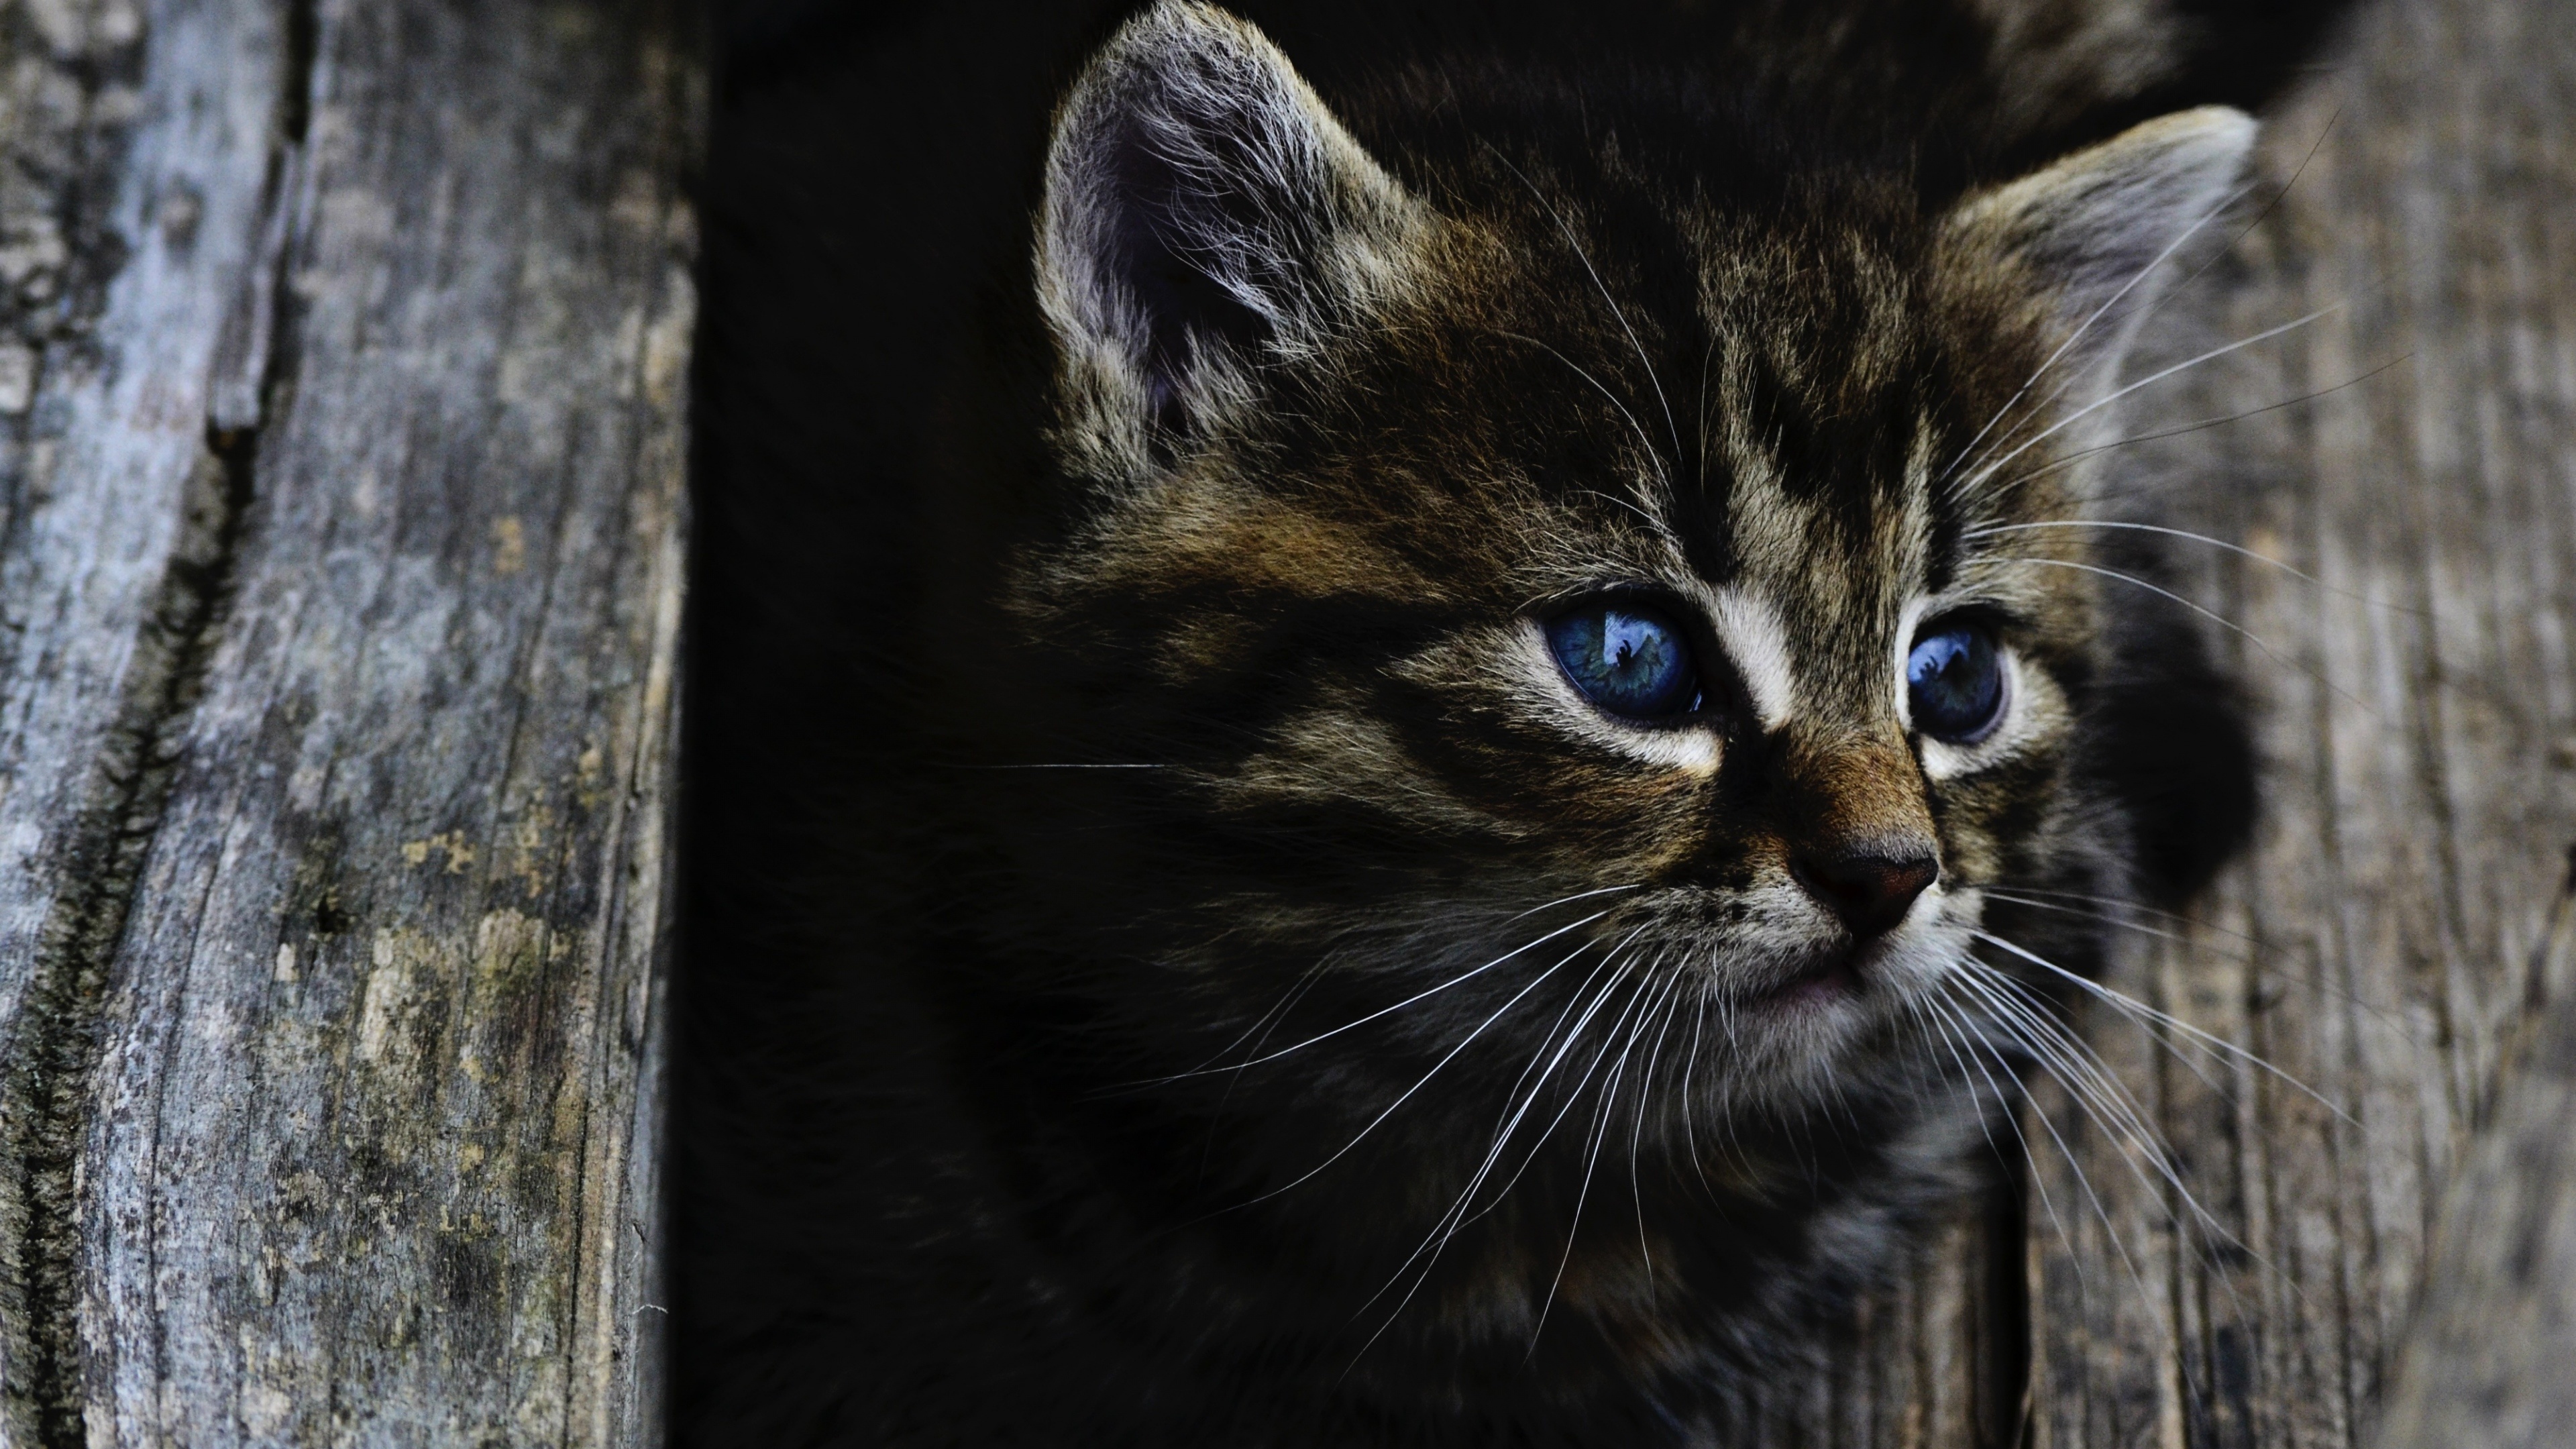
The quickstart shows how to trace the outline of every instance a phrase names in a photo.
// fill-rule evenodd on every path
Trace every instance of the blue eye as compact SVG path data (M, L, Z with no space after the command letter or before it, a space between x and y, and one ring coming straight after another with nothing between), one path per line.
M2002 657L1987 630L1968 624L1950 624L1920 637L1911 650L1906 665L1909 710L1914 726L1930 736L1954 743L1973 743L1990 733L2000 717L2005 696Z
M1555 619L1546 626L1549 643L1565 674L1589 700L1610 714L1641 720L1664 719L1698 707L1700 691L1689 648L1680 630L1664 618L1643 607L1624 603L1593 605Z

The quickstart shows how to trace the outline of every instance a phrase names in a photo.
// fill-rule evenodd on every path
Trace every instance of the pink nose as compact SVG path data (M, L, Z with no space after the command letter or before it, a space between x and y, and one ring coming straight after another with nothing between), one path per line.
M1917 897L1938 878L1937 859L1929 847L1908 842L1873 842L1802 852L1790 862L1793 875L1808 892L1836 915L1856 938L1866 940L1887 932L1901 922Z

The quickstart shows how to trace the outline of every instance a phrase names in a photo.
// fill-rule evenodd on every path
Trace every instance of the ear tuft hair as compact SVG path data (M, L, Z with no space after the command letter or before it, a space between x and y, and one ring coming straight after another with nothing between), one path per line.
M1166 0L1125 27L1093 61L1059 110L1050 152L1037 258L1041 303L1059 345L1073 426L1130 470L1144 464L1150 439L1204 428L1244 393L1260 363L1312 344L1359 313L1401 274L1407 239L1424 210L1359 149L1269 41L1248 24L1209 6Z

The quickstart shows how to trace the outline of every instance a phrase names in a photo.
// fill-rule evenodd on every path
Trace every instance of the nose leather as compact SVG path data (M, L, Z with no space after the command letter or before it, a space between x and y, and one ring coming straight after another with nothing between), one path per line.
M1811 895L1835 914L1856 938L1867 941L1895 927L1904 917L1917 897L1938 878L1938 861L1928 846L1905 841L1888 841L1803 852L1790 861L1792 874Z
M1811 897L1833 914L1857 940L1866 941L1894 929L1940 874L1936 835L1919 766L1891 721L1882 730L1838 732L1807 729L1791 736L1779 761L1784 785L1780 834L1790 874Z

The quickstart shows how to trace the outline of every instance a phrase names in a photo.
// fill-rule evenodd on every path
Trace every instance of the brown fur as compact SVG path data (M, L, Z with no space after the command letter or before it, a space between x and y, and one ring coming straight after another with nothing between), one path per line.
M1823 155L1703 88L1640 82L1624 94L1420 68L1323 100L1255 28L1208 7L1166 2L1114 36L1059 110L1025 277L951 396L924 476L926 581L895 654L908 743L865 805L874 817L813 914L815 981L779 1042L888 1063L802 1103L817 1121L858 1100L848 1144L759 1189L856 1216L933 1267L862 1254L842 1293L1010 1360L981 1396L930 1350L831 1310L725 1328L813 1374L844 1352L861 1366L809 1438L912 1443L1630 1443L1725 1437L1757 1376L1804 1352L1928 1206L1958 1191L1993 1099L1925 1013L1980 1010L1955 987L1997 884L2122 891L2125 820L2087 751L2112 648L2081 532L1984 530L2079 515L2105 395L2165 250L2225 199L2250 126L2214 107L2148 123L2021 179L1947 192L1882 154ZM1585 699L1548 652L1545 621L1587 598L1647 598L1688 632L1708 705L1673 722L1618 719ZM1993 631L2012 661L2006 719L1983 744L1933 741L1908 719L1903 661L1926 622L1968 618ZM1845 926L1811 872L1835 852L1922 850L1939 877L1884 936ZM2081 964L2083 937L2022 935Z

